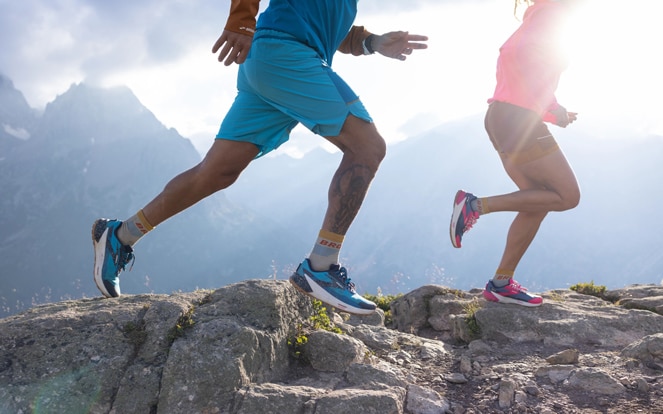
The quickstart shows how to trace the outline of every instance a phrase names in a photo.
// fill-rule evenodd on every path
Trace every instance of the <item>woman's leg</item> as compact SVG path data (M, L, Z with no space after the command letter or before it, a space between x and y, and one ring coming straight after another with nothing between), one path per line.
M503 165L509 176L519 188L517 192L482 199L482 203L490 211L514 211L518 212L509 230L503 255L493 278L489 281L482 295L491 301L520 304L526 306L540 306L543 301L540 296L530 294L513 279L515 270L537 233L541 223L549 211L561 211L575 207L579 203L580 191L573 172L561 150L557 150L545 156L523 164L512 163L507 157L503 157Z
M489 212L504 211L514 211L519 212L511 225L507 238L506 246L500 264L499 269L514 271L534 238L542 221L549 211L564 211L575 207L579 203L580 191L576 178L562 151L559 150L533 161L520 165L511 163L508 159L503 159L504 168L519 189L513 193L483 198L482 202L487 206Z

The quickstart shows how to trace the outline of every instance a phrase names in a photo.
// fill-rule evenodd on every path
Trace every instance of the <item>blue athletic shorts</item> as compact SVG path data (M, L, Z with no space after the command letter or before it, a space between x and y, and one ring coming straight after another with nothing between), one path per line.
M353 115L368 122L373 121L356 94L319 56L314 50L284 33L261 29L255 35L249 56L239 69L237 82L238 92L234 102L222 123L216 138L254 143L259 149L258 158L275 149L288 140L290 132L299 122L317 135L333 137L339 134L348 115Z

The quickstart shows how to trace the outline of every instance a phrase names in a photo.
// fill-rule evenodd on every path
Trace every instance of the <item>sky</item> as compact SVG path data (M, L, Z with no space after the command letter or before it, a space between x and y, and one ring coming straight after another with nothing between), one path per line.
M229 0L0 0L0 72L11 79L33 108L42 109L72 85L82 82L99 87L127 86L160 121L191 140L202 154L211 144L221 122L235 95L236 65L225 67L210 50L222 31L228 14ZM356 23L378 34L400 29L429 36L428 50L414 52L404 63L377 55L356 57L336 54L334 68L360 96L389 145L411 137L447 121L483 113L494 87L495 65L499 47L520 23L514 15L512 0L360 0ZM663 135L663 92L661 48L663 29L660 19L660 0L621 2L614 0L585 0L568 23L564 44L571 62L560 83L557 100L569 110L580 113L578 122L594 125L597 137L631 136L634 132ZM292 140L280 150L297 157L325 142L300 126L293 131Z

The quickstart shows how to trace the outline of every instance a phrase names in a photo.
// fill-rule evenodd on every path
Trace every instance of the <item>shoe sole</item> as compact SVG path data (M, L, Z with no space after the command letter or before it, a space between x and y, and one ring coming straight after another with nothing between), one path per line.
M463 207L465 203L465 197L462 198L462 202L458 203L457 201L460 194L463 190L459 190L454 198L453 208L452 213L450 224L450 228L449 232L452 245L456 248L461 248L461 242L456 243L456 227Z
M500 295L498 293L490 291L483 291L483 297L487 300L492 302L510 304L515 304L527 307L537 307L543 305L543 300L539 303L532 303L523 301Z
M106 298L112 298L112 296L106 289L103 282L102 274L104 255L106 248L107 235L109 230L107 227L97 242L95 235L95 229L97 224L96 220L92 227L92 238L95 256L93 270L94 280L97 287Z
M289 278L291 284L300 292L308 296L321 301L328 305L339 309L345 312L358 315L369 315L375 312L375 310L362 309L351 306L341 301L323 289L309 277L305 275L296 275L300 277L304 277L312 291L309 292L300 287L294 279L295 275L294 275Z

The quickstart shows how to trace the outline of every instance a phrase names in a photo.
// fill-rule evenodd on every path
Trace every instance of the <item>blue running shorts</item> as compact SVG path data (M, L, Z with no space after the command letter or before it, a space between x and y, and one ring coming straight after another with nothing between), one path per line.
M237 85L238 93L215 138L254 143L259 149L258 158L277 148L289 139L290 132L299 122L317 135L333 137L339 134L348 115L352 115L372 123L371 117L355 93L320 57L314 50L285 33L268 30L261 30L256 33L248 59L239 67Z

